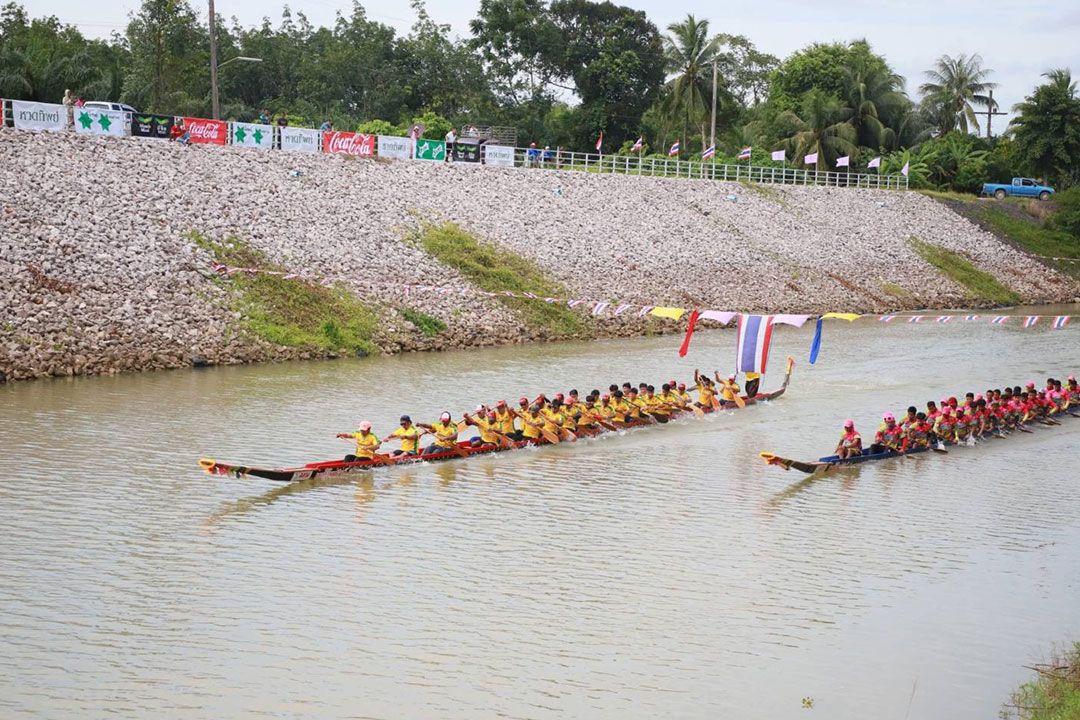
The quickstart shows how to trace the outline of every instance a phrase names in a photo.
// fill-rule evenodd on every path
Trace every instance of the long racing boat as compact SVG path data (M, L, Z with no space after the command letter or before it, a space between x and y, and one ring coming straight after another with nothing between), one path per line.
M866 463L934 451L943 453L948 451L928 447L924 448L914 448L902 453L892 450L872 454L867 449L863 454L847 458L841 458L836 455L823 457L816 461L802 461L778 456L770 452L760 452L760 456L767 464L782 468L786 471L794 469L809 475L825 475L844 468L848 468ZM1076 417L1080 416L1070 411L1056 414L1054 418L1067 416ZM1024 432L1032 432L1022 424L1018 429ZM945 446L952 447L955 443L945 442ZM1032 420L1025 424L1030 425L1040 421ZM993 437L1006 437L1003 435L996 435Z
M527 440L514 441L507 446L488 444L475 447L468 440L457 442L457 448L421 455L406 455L400 456L378 455L373 459L348 462L341 460L333 460L309 463L300 467L271 469L223 463L207 458L200 459L199 464L207 474L241 477L252 476L282 482L293 482L311 480L317 477L324 478L336 477L369 471L378 467L445 461L481 455L512 451L530 446L549 444ZM742 398L744 405L748 406L778 398L784 394L789 384L795 360L789 356L784 378L780 387L773 391ZM644 427L656 424L655 419L622 422L615 431L598 426L579 428L576 434L580 439L628 429ZM717 408L702 408L703 413L711 413L723 410L735 409L739 406L734 402L721 402ZM673 411L669 416L669 420L694 414L689 410Z

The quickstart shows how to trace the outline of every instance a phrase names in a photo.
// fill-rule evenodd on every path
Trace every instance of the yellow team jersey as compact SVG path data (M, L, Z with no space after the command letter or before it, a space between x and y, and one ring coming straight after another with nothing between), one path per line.
M534 440L540 438L540 427L545 424L544 417L538 413L524 412L523 417L526 422L523 422L522 434L526 438Z
M496 411L496 418L499 431L505 434L512 434L516 432L515 420L515 416L509 412L509 409L501 412Z
M690 393L684 390L676 391L676 395L682 400L684 404L689 404L692 400Z
M544 425L547 430L558 433L557 432L564 422L564 418L562 413L552 411L552 410L546 408L542 412L544 420Z
M654 395L650 395L645 400L648 411L652 414L667 415L670 411L663 406L663 401L658 397Z
M356 432L352 434L356 442L356 450L355 454L358 458L369 459L374 457L375 451L380 442L379 438L369 431L367 434Z
M493 432L498 430L499 424L497 420L493 421L483 418L475 418L474 421L480 433L480 438L483 443L493 444L497 444L500 437Z
M612 401L610 405L614 419L619 422L625 422L626 416L630 411L629 405L625 399L616 401Z
M723 385L720 390L722 399L727 402L733 402L736 390L731 389L734 386L727 385Z
M410 453L416 452L419 440L420 430L414 426L407 428L399 427L387 437L400 438L401 442L401 449L403 452Z
M451 448L455 447L456 436L458 432L456 424L439 421L432 424L432 427L435 434L435 446L443 448Z
M699 398L699 403L704 406L711 406L713 403L713 399L715 395L711 387L708 386L703 383L699 383L697 387Z
M594 418L595 410L582 403L575 404L575 409L579 411L579 415L576 421L579 426L589 427L593 426L596 422Z
M683 404L682 400L676 392L670 391L661 396L661 401L675 407L681 407Z

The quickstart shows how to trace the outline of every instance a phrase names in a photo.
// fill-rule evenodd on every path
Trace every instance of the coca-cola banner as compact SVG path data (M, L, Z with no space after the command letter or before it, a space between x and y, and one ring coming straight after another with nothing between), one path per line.
M380 158L410 159L412 146L414 141L406 137L385 136L379 135L377 143L377 153Z
M190 134L190 139L193 144L210 144L225 145L227 141L227 123L223 121L200 118L185 117L184 122Z
M497 166L514 167L514 148L507 146L501 146L486 144L482 146L483 160L484 164L492 166Z
M329 131L323 133L323 153L343 154L361 157L372 157L375 151L376 135L339 131Z
M20 101L14 100L11 102L14 127L21 129L53 131L63 131L67 126L67 108L62 105Z
M288 127L279 128L280 146L282 150L294 152L317 153L320 149L320 131L315 129Z
M169 139L173 120L172 116L145 114L133 114L131 118L131 136L136 137L164 139Z

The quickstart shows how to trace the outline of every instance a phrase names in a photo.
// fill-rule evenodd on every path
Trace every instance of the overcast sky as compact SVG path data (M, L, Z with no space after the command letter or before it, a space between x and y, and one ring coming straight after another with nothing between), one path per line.
M713 31L747 35L760 49L782 58L812 41L842 41L865 37L908 81L908 91L914 96L925 69L941 54L980 53L999 85L994 95L1005 111L1029 93L1047 69L1068 66L1080 80L1080 3L1075 0L983 0L979 1L931 0L772 0L768 2L720 4L698 0L675 3L656 0L614 0L619 3L643 10L660 29L690 13L711 19ZM93 36L102 37L123 29L130 11L138 7L138 0L86 4L85 0L20 0L32 16L51 14ZM285 4L271 0L215 0L218 15L237 18L242 25L258 25L267 14L276 23L283 5L304 13L314 25L331 25L338 10L348 15L352 3L335 0L293 0ZM427 0L429 12L436 21L450 24L457 35L468 36L468 24L479 4L478 0ZM370 17L406 32L413 21L410 6L404 1L374 0L363 3ZM1003 119L995 117L995 131L1004 127ZM206 2L194 1L193 6L205 12Z

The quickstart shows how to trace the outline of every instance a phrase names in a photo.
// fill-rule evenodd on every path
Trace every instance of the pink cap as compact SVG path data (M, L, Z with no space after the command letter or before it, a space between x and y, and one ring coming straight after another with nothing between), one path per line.
M1076 382L1076 378L1074 374L1070 374L1067 379L1067 381L1072 382Z
M485 407L482 403L476 407L476 408L475 412L479 413L483 413L485 411Z
M445 422L450 420L451 416L449 412L445 412L440 415L440 420Z
M885 413L883 417L884 421L888 422L891 421L895 421L895 416L891 413Z
M842 425L846 428L854 428L854 421L851 419L846 419Z
M365 420L360 422L358 426L360 430L365 431L369 431L371 428L371 423Z
M1029 382L1026 384L1026 388L1029 389L1034 389L1035 387L1035 383L1033 382Z
M975 401L979 401L984 399L984 396L981 394L977 394L975 397Z

